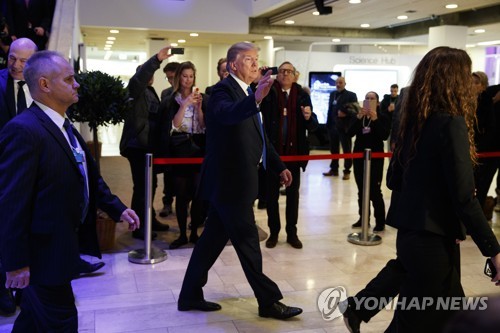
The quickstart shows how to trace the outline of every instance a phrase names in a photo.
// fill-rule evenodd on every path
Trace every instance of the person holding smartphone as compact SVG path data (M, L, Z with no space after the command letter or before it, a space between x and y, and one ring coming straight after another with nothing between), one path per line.
M200 157L204 155L205 139L205 124L204 111L209 98L200 92L196 85L196 67L191 61L181 62L174 77L173 94L161 105L166 111L161 113L166 117L160 121L163 126L167 126L168 130L162 129L163 135L170 133L170 156L179 158ZM174 182L175 208L180 233L179 237L170 244L170 249L175 249L188 243L187 230L188 207L191 201L191 233L188 241L194 243L198 240L197 227L203 223L206 212L203 201L195 197L195 193L199 180L199 165L180 164L173 166L172 170Z
M366 149L370 149L374 152L384 152L384 142L388 137L390 131L391 123L389 118L385 113L381 112L379 104L379 97L377 93L371 91L366 94L363 106L358 113L355 122L348 128L348 135L355 138L353 152L362 152ZM370 184L370 200L373 205L376 224L373 230L375 232L382 232L385 228L385 206L381 190L381 186L383 175L383 169L384 159L372 159L371 163ZM355 180L358 190L359 220L351 226L354 228L361 228L362 201L364 170L364 159L354 159L353 163Z

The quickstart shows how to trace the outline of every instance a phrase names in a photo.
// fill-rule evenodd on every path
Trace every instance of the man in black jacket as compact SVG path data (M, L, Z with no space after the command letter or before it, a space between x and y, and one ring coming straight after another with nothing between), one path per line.
M318 126L317 116L312 112L312 105L309 95L295 81L296 69L290 62L286 61L279 66L278 75L269 94L264 99L261 105L261 110L264 117L264 126L269 139L280 156L293 155L309 155L309 145L307 139L307 131L315 131ZM286 190L286 222L287 242L294 248L302 248L302 244L297 235L297 226L299 201L300 171L301 167L304 171L308 161L288 162L285 164L292 174L293 182ZM266 242L266 247L271 248L276 247L279 232L281 227L278 201L281 184L279 178L272 173L266 173L267 179L267 203L268 225L270 229L270 236Z
M144 174L146 165L145 158L146 154L151 153L155 150L155 144L160 143L160 132L158 122L160 118L159 113L160 100L152 86L154 72L159 69L162 61L170 57L169 51L170 47L165 47L138 68L136 73L130 80L128 87L130 96L133 100L133 109L126 117L120 144L120 153L130 161L133 184L133 191L131 207L135 210L142 221L146 221L145 200L146 187ZM154 209L152 228L155 231L165 231L169 229L169 225L163 224L156 220ZM144 231L145 223L143 223L140 229L136 230L132 234L134 238L144 239ZM153 194L156 188L156 177L154 177L153 183ZM152 237L155 238L155 233L152 233Z
M348 127L343 125L349 123L350 112L347 111L348 104L358 102L357 97L355 93L345 89L346 82L344 77L339 77L336 81L336 90L330 94L329 102L329 106L326 126L330 136L330 150L332 154L339 154L339 145L342 145L343 154L349 154L352 150L352 139L346 133ZM325 176L338 176L339 163L338 159L332 159L330 166L330 170L322 174ZM343 179L347 181L350 177L350 171L353 160L349 158L344 160L344 172Z

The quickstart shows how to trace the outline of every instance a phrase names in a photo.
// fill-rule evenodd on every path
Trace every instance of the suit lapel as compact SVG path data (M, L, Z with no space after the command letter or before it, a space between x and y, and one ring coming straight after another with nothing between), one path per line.
M73 165L76 171L80 174L80 170L77 164L76 160L70 147L68 142L61 131L50 118L46 115L44 111L39 108L36 104L32 104L32 106L28 110L32 112L36 116L40 123L54 138L67 157L69 158Z
M6 90L6 99L8 111L9 115L11 119L17 114L16 110L15 99L14 80L9 74L8 76Z
M232 87L232 91L236 92L236 100L240 101L246 97L247 97L246 92L242 90L241 86L238 83L230 74L227 78ZM258 114L255 114L252 118L254 126L259 131L259 135L261 133L260 122L259 124Z

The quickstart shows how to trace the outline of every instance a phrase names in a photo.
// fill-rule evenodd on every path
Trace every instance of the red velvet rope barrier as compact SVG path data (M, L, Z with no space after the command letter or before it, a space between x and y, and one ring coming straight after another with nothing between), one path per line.
M320 160L341 159L346 159L363 158L363 152L358 153L342 154L329 154L307 155L281 156L281 160L284 162L299 161ZM201 164L204 158L154 158L152 164L159 165L186 164ZM390 158L393 154L390 152L372 152L372 158ZM477 157L483 158L500 157L500 152L487 152L483 153L479 153Z

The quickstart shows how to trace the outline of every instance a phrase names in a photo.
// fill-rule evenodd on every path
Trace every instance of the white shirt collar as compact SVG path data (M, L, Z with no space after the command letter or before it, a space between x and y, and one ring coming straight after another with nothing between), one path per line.
M230 74L236 81L240 86L245 93L245 94L249 95L248 94L247 88L250 86L236 76L235 74L231 73Z
M36 103L46 114L58 127L58 128L62 130L63 128L65 118L58 113L49 107L37 101L33 102Z

